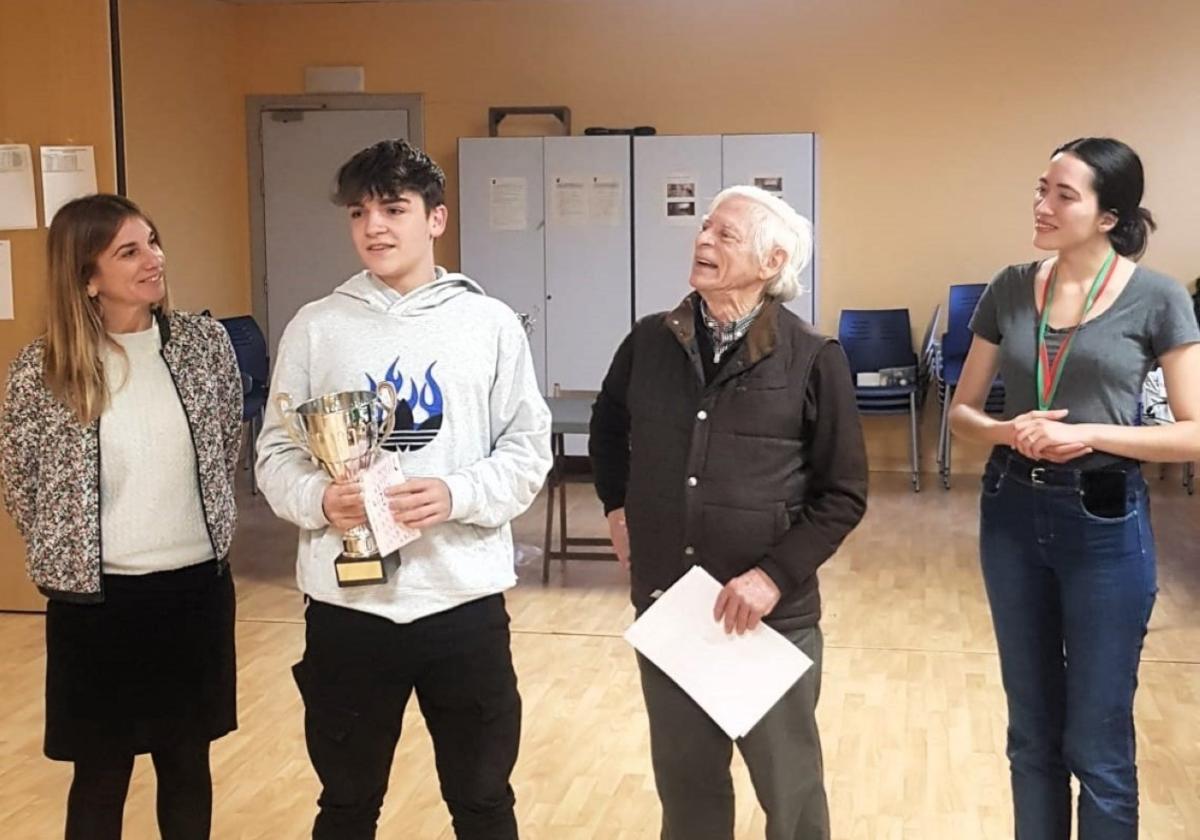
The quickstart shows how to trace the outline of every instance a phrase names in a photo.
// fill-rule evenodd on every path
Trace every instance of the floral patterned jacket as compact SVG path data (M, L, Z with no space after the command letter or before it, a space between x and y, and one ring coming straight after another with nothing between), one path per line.
M5 505L26 541L28 574L44 595L54 599L86 603L104 601L100 499L100 419L84 427L44 382L44 337L24 347L10 366L8 387L0 417L0 471ZM230 340L222 326L212 318L180 312L156 316L162 343L161 356L171 375L188 421L197 461L200 495L214 555L224 569L236 522L234 477L241 440L242 408L241 380Z

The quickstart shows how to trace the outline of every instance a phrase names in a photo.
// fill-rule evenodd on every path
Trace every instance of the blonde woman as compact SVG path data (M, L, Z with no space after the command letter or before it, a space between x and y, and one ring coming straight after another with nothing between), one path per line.
M210 742L235 728L234 590L226 560L236 519L233 480L240 442L241 386L232 347L222 327L210 318L171 311L165 277L163 252L155 224L133 203L117 195L94 195L67 203L50 226L46 331L13 361L0 423L0 460L5 504L27 542L27 573L49 601L46 619L47 665L45 751L48 758L75 762L65 821L67 840L120 838L123 808L135 755L150 753L158 778L158 821L164 840L208 838L211 818Z

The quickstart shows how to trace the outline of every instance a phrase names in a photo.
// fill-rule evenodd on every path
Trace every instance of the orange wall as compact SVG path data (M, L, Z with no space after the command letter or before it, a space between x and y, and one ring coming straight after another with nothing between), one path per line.
M98 187L111 192L115 185L115 173L107 3L103 0L0 0L0 142L29 143L35 156L39 145L83 144L95 146ZM44 330L45 229L0 232L0 239L12 240L15 320L0 322L0 363L5 371L18 350ZM24 574L24 545L10 519L0 515L0 609L39 609L44 603ZM40 223L42 215L39 166L35 169Z
M173 299L177 307L195 311L209 309L218 317L250 311L250 276L244 121L236 31L236 7L213 0L121 0L123 82L128 194L153 216L163 235Z
M661 133L818 132L820 139L821 327L834 330L840 308L909 306L918 336L949 283L986 281L1002 264L1032 258L1030 207L1033 184L1054 145L1082 134L1114 134L1141 151L1149 176L1146 202L1161 222L1146 261L1184 280L1200 274L1200 167L1195 165L1200 116L1196 92L1200 63L1193 36L1200 31L1200 4L1190 0L1067 0L1056 5L1024 0L987 4L958 0L856 0L850 3L749 0L726 4L708 0L519 0L446 2L424 3L237 7L244 89L251 93L300 93L304 65L364 65L368 93L424 93L427 148L455 181L457 137L484 136L489 105L564 104L572 108L577 133L585 126L654 124ZM869 424L873 468L899 468L907 458L903 423L884 420ZM452 224L438 256L451 266L457 263L457 230ZM978 462L979 452L965 452L964 469Z
M368 91L425 93L427 147L453 173L457 137L486 135L486 107L498 104L568 104L577 126L652 123L663 133L817 131L821 137L822 319L827 326L846 305L910 305L920 321L949 282L987 279L999 265L1029 256L1031 186L1054 144L1082 133L1114 133L1143 152L1150 177L1147 201L1164 222L1148 257L1156 266L1182 277L1200 273L1200 255L1192 243L1200 214L1195 202L1200 170L1193 166L1200 108L1192 108L1200 62L1192 37L1200 28L1200 5L1188 0L1149 0L1135 8L1123 0L1073 0L1050 6L1029 0L984 4L955 0L922 0L919 16L905 0L816 3L785 0L653 0L447 2L238 7L245 89L253 93L299 93L306 64L364 64ZM454 231L446 238L445 259L457 252Z

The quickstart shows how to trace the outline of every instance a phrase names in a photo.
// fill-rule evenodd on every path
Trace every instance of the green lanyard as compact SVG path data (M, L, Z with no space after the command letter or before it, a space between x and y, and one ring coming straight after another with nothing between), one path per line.
M1037 336L1038 342L1037 388L1039 410L1045 411L1049 410L1059 386L1065 362L1078 327L1083 323L1098 297L1102 294L1113 274L1117 265L1116 252L1111 249L1095 278L1085 301L1083 312L1078 323L1072 327L1051 362L1047 349L1046 335L1056 279L1057 263L1052 267L1044 292Z

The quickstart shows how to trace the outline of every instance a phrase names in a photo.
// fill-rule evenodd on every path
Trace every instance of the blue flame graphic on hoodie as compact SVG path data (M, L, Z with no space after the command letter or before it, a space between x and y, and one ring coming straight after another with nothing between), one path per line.
M395 423L393 432L383 444L384 450L404 452L420 450L433 441L442 425L444 403L442 389L432 372L436 362L431 363L425 371L423 384L413 377L406 378L399 368L399 356L390 365L384 379L395 387L397 395L397 406ZM377 381L370 374L366 374L371 390L377 392Z

